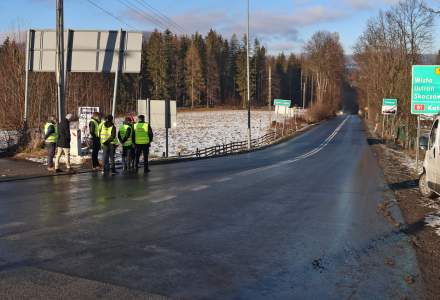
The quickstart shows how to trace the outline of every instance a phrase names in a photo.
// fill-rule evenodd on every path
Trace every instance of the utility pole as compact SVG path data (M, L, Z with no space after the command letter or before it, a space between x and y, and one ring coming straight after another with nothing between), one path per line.
M307 87L306 83L307 85L307 76L303 83L303 109L305 109L306 93Z
M268 90L268 106L270 112L271 110L272 94L272 75L271 66L269 63L268 70L269 75Z
M59 123L64 119L65 115L65 79L64 42L64 23L63 0L56 0L56 74L57 92L58 114Z
M251 148L251 110L250 91L250 73L249 50L249 43L250 37L249 39L250 29L250 0L247 0L247 85L248 115L248 150L252 149Z

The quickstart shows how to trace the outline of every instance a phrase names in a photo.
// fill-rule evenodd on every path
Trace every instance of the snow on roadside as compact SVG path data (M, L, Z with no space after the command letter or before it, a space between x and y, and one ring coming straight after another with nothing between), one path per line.
M420 174L423 170L423 160L420 161L418 170L417 171L416 160L411 157L405 152L393 149L386 146L382 146L383 150L397 162L402 165L406 166L413 174ZM426 226L432 227L435 231L436 234L440 236L440 204L439 200L424 198L422 198L420 202L422 206L429 208L434 210L434 212L425 216L425 220Z

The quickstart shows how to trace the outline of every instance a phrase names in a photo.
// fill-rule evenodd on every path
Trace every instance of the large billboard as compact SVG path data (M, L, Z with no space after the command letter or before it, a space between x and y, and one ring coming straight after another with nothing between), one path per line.
M140 73L141 65L142 43L143 32L127 31L66 30L64 33L66 67L66 71L71 72L94 72L115 73L120 65L120 72L125 73ZM31 30L29 40L29 71L38 72L55 72L56 52L56 32L53 30ZM120 57L123 61L119 64Z

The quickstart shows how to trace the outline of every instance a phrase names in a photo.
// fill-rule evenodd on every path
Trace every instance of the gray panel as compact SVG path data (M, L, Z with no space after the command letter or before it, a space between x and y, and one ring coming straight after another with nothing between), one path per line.
M153 129L165 129L165 100L151 100L151 125ZM148 122L148 102L145 100L138 100L137 106L138 110L138 115L144 114L146 119ZM171 115L171 125L174 129L177 125L177 112L176 103L175 99L170 101Z
M67 30L65 33L65 49L70 52L64 56L72 58L69 63L70 67L69 72L97 72L112 73L116 72L118 67L119 51L123 51L121 67L121 72L126 73L140 73L143 35L141 32L133 32L121 31L125 38L125 43L124 48L120 49L121 36L119 31L109 31L71 30L72 36L71 48L67 49ZM36 30L32 32L30 45L34 46L30 50L31 62L30 71L41 72L54 72L55 68L56 54L55 50L56 46L56 38L55 31L51 30Z

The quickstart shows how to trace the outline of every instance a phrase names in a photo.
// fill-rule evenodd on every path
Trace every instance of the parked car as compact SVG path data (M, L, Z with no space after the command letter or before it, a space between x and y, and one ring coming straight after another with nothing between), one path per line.
M440 137L439 128L440 116L436 116L434 120L429 135L420 137L419 142L419 146L421 149L426 151L425 158L423 164L423 171L420 176L419 183L419 189L423 196L432 198L436 198L440 196Z

